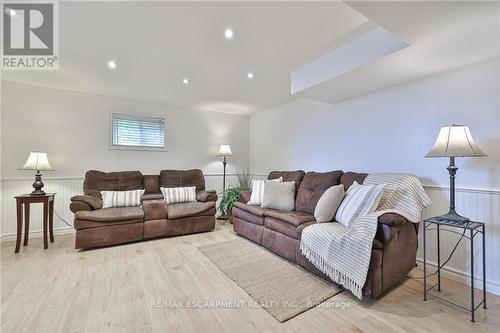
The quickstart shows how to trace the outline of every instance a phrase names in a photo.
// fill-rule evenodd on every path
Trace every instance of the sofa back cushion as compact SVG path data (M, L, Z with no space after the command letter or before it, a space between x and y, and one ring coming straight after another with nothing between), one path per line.
M190 170L162 170L160 173L160 186L165 188L180 187L188 187L192 186L196 187L196 192L198 192L205 189L205 181L204 176L202 171L198 169L194 169Z
M313 214L317 203L320 198L326 190L335 185L339 185L343 170L320 173L316 172L308 172L304 177L300 185L297 195L295 205L295 210L299 212L304 212L309 214Z
M86 173L83 185L83 190L85 195L90 195L101 198L101 191L123 191L143 189L143 174L139 171L132 171L110 172L108 173L95 170L91 170Z
M277 179L281 177L283 182L288 182L295 181L295 187L297 191L304 177L305 173L303 170L297 170L295 171L274 171L270 172L268 176L268 180Z
M364 179L365 179L368 174L364 173L346 172L344 172L340 180L341 184L345 185L344 186L344 190L347 191L353 183L355 181L359 184L363 184Z
M161 193L160 188L160 176L158 175L144 175L143 178L143 187L145 191L145 194L156 194Z

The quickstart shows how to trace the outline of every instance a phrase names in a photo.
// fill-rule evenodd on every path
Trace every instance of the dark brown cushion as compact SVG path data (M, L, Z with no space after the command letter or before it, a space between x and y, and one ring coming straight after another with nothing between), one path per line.
M215 215L215 208L216 202L186 202L184 203L177 203L168 205L167 209L168 213L167 215L169 220L188 217L197 216L204 216Z
M75 214L75 219L78 220L96 221L103 222L124 221L135 220L142 220L144 217L144 213L142 207L114 207L112 208L106 208L90 211L80 211Z
M308 172L304 177L300 185L297 195L295 205L295 210L299 212L305 212L309 214L313 214L317 203L319 199L326 190L332 186L340 184L340 180L343 173L341 170L321 173L315 172Z
M160 187L160 179L159 175L144 175L143 178L143 187L145 191L145 194L159 193L161 192Z
M357 181L361 185L368 174L364 173L346 172L341 176L340 183L344 185L344 190L347 191L349 187L353 184L354 181Z
M281 178L282 176L283 182L288 182L295 181L296 191L299 187L304 177L305 173L305 172L301 170L297 170L295 171L274 171L270 172L268 176L268 180Z
M101 209L103 206L102 198L101 200L99 197L88 195L83 195L85 196L79 195L77 195L70 198L71 202L81 202L86 204L90 206L93 210L97 209Z
M167 219L167 205L166 201L162 200L151 200L149 201L144 201L143 203L144 219L145 221L150 220L154 220Z
M151 193L147 194L143 194L142 198L141 199L142 201L155 200L163 200L164 198L163 194L161 193Z
M290 212L286 212L273 210L269 210L265 212L265 216L280 220L286 222L295 226L299 226L303 223L308 222L315 221L314 216L310 214L302 212L296 212L294 211Z
M169 188L176 187L185 187L196 186L196 192L198 192L205 189L205 183L204 176L202 171L198 169L194 169L190 170L162 170L160 173L160 183L161 187L165 187Z
M95 170L91 170L86 173L83 188L85 195L92 195L101 199L101 195L100 191L120 191L142 189L143 183L143 177L141 171L133 171L111 172L107 173Z
M260 225L264 225L264 216L259 214L260 215L256 215L244 209L243 209L236 205L234 205L231 211L234 219L238 218L246 222L251 222L249 223Z
M254 205L250 205L240 202L235 202L233 206L246 211L257 216L261 216L263 217L267 209L263 208L262 208L259 206Z

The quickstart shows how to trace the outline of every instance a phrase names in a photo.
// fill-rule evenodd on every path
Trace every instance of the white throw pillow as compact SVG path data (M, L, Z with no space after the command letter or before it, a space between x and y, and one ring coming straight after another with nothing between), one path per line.
M141 198L145 191L143 188L138 190L120 191L101 191L101 195L103 204L102 208L121 207L135 207L140 206L141 202Z
M270 180L266 180L265 183L263 199L261 207L266 208L271 208L283 211L293 211L295 204L295 181L287 182L277 182Z
M252 180L252 190L250 199L247 204L252 205L262 205L263 197L264 196L265 180ZM275 182L282 182L282 177L278 177L280 178L270 180L268 181Z
M315 208L314 212L314 216L317 222L328 222L332 221L335 216L335 214L341 203L344 197L345 193L343 184L339 184L341 185L336 185L329 188L324 192L318 201Z
M336 213L335 217L336 221L348 228L352 222L359 217L364 216L375 211L377 207L384 189L385 185L361 185L355 181L348 190Z
M159 187L162 193L167 204L179 203L188 202L196 202L196 187L192 187L175 187L171 188Z

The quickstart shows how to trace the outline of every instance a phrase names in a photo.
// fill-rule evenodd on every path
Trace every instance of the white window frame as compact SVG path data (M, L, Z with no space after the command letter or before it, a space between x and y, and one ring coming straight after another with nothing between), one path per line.
M164 116L152 115L145 115L138 113L134 113L126 111L118 110L110 110L108 120L108 149L113 150L119 150L142 151L156 151L163 152L167 151L167 128L166 119ZM113 121L114 115L128 117L146 121L151 120L159 120L163 121L164 133L164 147L133 146L129 145L117 145L113 144Z

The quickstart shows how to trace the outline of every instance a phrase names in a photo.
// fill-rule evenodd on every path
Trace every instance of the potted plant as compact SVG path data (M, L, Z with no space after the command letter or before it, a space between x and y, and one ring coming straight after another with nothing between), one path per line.
M247 170L237 171L236 175L238 180L238 185L232 185L227 188L222 194L218 209L223 215L227 215L231 224L232 222L232 215L231 213L234 203L238 201L241 191L246 191L251 189L251 182L252 174Z

